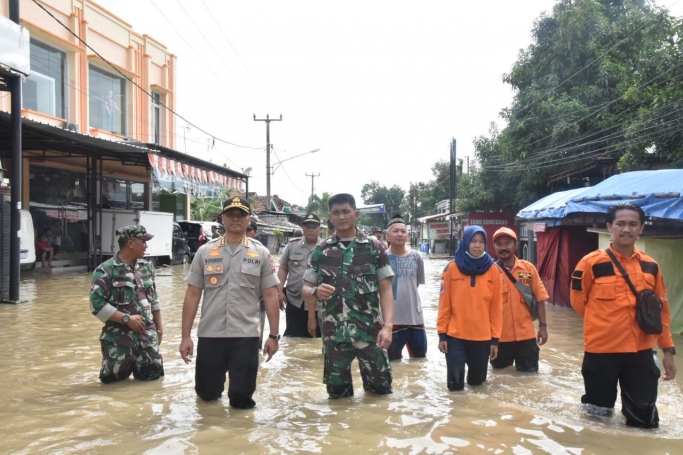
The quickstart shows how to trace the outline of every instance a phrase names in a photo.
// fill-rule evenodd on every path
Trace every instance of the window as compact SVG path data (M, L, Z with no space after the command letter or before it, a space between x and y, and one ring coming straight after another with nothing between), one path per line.
M157 93L152 93L152 122L153 138L154 144L161 145L161 95Z
M89 69L89 117L90 127L94 127L113 132L118 134L125 135L125 108L126 104L125 93L125 79L118 77L112 75L91 65Z
M143 183L134 182L118 179L104 178L102 185L102 204L103 208L114 209L125 209L144 210L145 206L144 187Z
M23 92L23 104L25 108L61 118L66 118L65 100L66 64L66 54L56 49L32 39L30 43L30 61L31 73L24 83Z

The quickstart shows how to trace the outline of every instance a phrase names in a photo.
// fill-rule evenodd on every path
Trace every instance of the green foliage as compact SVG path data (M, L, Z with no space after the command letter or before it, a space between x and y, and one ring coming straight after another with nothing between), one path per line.
M222 214L223 202L232 196L232 190L224 188L218 198L197 198L192 201L190 206L191 218L192 220L201 221L213 221L218 215ZM254 204L251 200L250 204Z
M459 210L504 210L513 213L519 208L551 192L595 183L603 178L600 165L618 160L620 170L626 171L655 158L680 165L683 160L683 63L682 25L665 11L645 1L623 0L559 0L550 15L542 15L534 24L532 45L521 52L510 73L502 77L516 92L511 106L501 112L508 125L499 133L493 126L488 136L474 139L477 168L458 183L458 193L463 202Z
M314 213L321 217L321 219L326 220L329 215L329 205L330 193L324 192L321 198L314 194L309 199L308 204L306 208L306 213Z
M395 214L399 213L405 198L405 191L397 185L388 188L376 181L371 181L370 183L363 186L361 192L361 197L365 204L385 204L386 214L361 215L360 224L367 226L386 227L389 218Z

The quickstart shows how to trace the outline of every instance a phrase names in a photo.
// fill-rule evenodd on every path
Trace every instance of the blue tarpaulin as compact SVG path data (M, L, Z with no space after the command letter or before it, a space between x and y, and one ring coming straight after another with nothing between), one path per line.
M573 213L606 213L611 206L623 202L631 202L641 207L649 217L667 219L683 220L683 169L672 169L652 171L636 171L616 175L592 187L582 188L554 193L522 209L516 216L527 219L562 218Z
M683 220L683 169L670 169L668 170L646 171L638 171L615 175L595 186L587 189L574 197L568 202L565 215L573 213L606 213L610 206L623 202L631 202L641 207L649 217L668 219Z
M537 201L521 210L517 215L517 217L528 219L559 218L564 217L567 203L570 199L588 189L589 188L580 188L553 193Z

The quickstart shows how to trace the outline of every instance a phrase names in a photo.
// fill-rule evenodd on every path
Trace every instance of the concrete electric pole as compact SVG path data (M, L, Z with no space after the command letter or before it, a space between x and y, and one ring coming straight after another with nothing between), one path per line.
M311 177L312 180L311 185L311 199L310 199L312 202L314 195L314 178L320 176L320 173L316 174L312 173L310 174L306 173L306 175L307 177Z
M267 187L266 191L267 203L266 210L271 210L271 179L270 156L271 149L270 136L270 121L282 121L282 114L279 119L270 119L268 114L265 119L257 119L254 113L254 121L262 121L266 123L267 145L266 152L267 156L266 169L266 181Z

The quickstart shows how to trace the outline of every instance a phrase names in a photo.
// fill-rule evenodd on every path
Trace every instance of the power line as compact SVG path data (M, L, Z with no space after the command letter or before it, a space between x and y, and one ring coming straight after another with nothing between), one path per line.
M216 20L214 14L210 10L204 1L205 0L201 0L201 2L209 14L209 15L218 28L221 33L226 41L232 49L244 67L251 76L254 77L250 70L239 54L236 49L226 35L220 25Z
M593 141L566 147L561 147L546 149L543 153L539 153L524 159L523 162L528 162L532 164L536 161L540 163L542 159L553 155L565 153L571 150L577 149L591 145L602 143L613 138L630 133L634 135L634 131L621 131L621 130L604 137ZM630 121L625 121L621 123L594 133L588 134L570 141L564 144L578 141L584 138L588 138L609 130L626 125ZM655 128L659 128L670 123L680 122L679 118L662 123L646 127L635 131L640 132ZM487 166L487 169L503 168L514 167L521 163L509 163ZM683 110L683 106L671 112L667 112L661 116L657 116L649 120L648 124L667 116ZM651 112L657 112L667 108L670 106L663 106ZM641 113L640 117L644 116ZM497 157L494 158L502 159Z
M199 28L192 18L182 5L180 0L176 0L176 2L179 6L185 15L197 30L208 45L218 57L228 71L242 88L247 92L247 94L253 98L253 96L248 89L243 86L241 82L233 72L230 67L225 61L221 55L214 47L211 43L209 39L205 36L200 27ZM149 0L153 3L153 0ZM166 18L167 22L169 20Z
M683 65L683 60L681 62L655 77L642 84L634 90L624 94L620 97L616 98L603 107L594 112L593 112L570 124L567 127L573 126L613 104L627 96L640 91L652 82L668 73L679 66ZM585 135L582 137L590 137L615 128L626 123L626 120L624 123L615 125L596 132ZM530 159L535 156L545 153L549 149L545 149L535 152L530 152L528 156L524 159ZM553 136L554 132L544 137L531 143L526 147L530 147ZM566 144L581 139L581 137L577 138L574 138L564 144ZM630 110L628 109L619 114L624 115ZM654 94L646 98L648 99L654 96ZM502 159L502 157L497 159Z
M54 20L64 28L80 42L98 56L103 61L116 71L119 74L152 99L153 99L152 94L131 79L106 59L83 39L71 30L68 26L63 23L49 11L39 2L37 0L33 0L34 3ZM250 147L237 144L217 137L209 133L205 130L199 127L175 111L164 104L160 102L158 104L196 129L218 141L235 147L253 149L261 149L261 147Z

